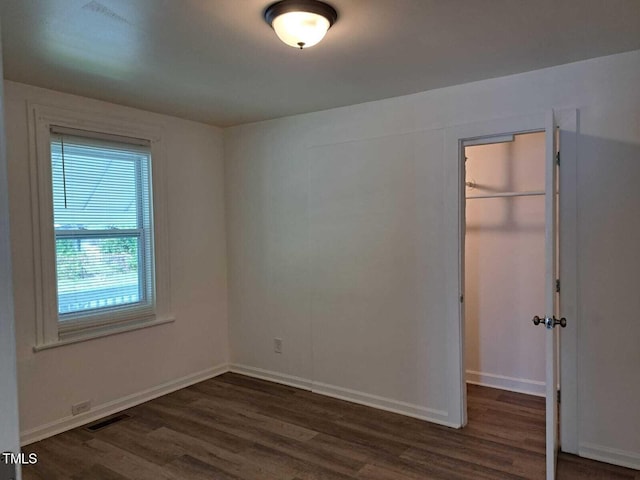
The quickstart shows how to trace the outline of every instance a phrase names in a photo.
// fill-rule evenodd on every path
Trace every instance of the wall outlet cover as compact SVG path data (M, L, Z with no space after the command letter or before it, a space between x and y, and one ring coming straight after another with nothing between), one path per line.
M82 402L72 405L71 409L72 413L73 416L78 415L82 413L88 412L91 408L91 402L92 401L89 400Z

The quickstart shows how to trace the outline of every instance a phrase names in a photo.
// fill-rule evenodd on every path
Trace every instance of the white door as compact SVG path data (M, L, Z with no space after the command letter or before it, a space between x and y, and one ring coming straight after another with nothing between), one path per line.
M558 404L557 400L558 376L558 340L560 321L555 318L558 313L558 295L556 291L557 269L557 207L558 177L557 172L558 132L553 110L547 114L545 129L546 137L545 162L545 253L546 257L545 280L545 314L544 325L546 329L546 462L547 480L555 480L556 476L557 453L559 448L558 435ZM566 320L562 319L563 325Z

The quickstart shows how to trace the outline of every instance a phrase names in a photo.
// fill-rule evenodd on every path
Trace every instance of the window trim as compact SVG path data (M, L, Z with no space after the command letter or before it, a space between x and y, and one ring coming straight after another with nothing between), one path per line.
M29 118L30 162L35 290L36 336L34 350L38 351L57 344L65 344L106 335L111 331L118 332L154 324L162 324L172 320L171 312L168 227L167 216L167 180L162 127L138 121L132 118L123 118L102 113L70 110L62 107L33 104L28 103ZM152 163L151 187L152 205L152 226L154 239L155 269L155 309L119 316L111 319L99 317L66 325L59 325L57 307L57 287L52 188L50 140L52 128L56 131L67 129L85 131L90 138L147 143L151 151Z

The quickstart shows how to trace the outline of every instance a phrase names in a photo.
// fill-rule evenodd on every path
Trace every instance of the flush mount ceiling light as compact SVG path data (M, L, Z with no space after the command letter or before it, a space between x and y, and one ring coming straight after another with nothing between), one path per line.
M293 47L303 49L315 45L321 41L330 27L336 22L338 14L334 8L323 2L316 0L283 0L270 5L264 12L264 19L274 30L277 35L284 43Z

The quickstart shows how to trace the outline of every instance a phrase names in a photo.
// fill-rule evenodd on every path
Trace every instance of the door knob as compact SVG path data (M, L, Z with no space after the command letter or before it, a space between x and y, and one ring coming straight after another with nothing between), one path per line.
M534 325L543 324L547 329L551 329L558 325L559 325L564 329L567 325L567 320L563 317L559 320L554 317L556 316L550 317L541 318L535 315L532 320Z

